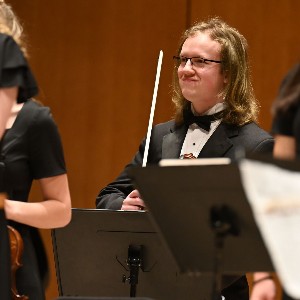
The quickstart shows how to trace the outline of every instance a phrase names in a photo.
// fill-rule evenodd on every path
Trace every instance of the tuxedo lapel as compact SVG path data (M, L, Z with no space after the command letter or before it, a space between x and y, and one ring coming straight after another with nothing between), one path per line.
M233 144L230 138L238 135L238 131L237 127L231 127L221 123L217 128L205 145L199 154L198 158L205 157L224 157L226 153L233 145ZM163 137L162 148L162 159L173 158L179 158L180 153L187 130L186 126L181 126L174 129L171 126L170 132Z
M238 131L236 127L232 128L229 127L221 123L217 128L205 145L201 151L198 157L198 158L205 157L221 157L225 156L225 154L233 145L230 139L231 137L236 136L238 135Z
M176 128L174 131L170 128L170 133L164 136L162 146L162 159L171 158L179 158L182 145L186 134L187 128L184 126L183 126Z

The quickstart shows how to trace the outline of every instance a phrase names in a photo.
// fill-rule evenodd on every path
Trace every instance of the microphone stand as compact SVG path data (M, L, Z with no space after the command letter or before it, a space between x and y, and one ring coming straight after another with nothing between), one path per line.
M136 297L136 293L138 281L139 272L139 268L142 268L143 262L142 258L143 256L143 246L141 245L129 245L128 251L128 255L127 264L129 268L130 272L129 278L123 277L123 282L128 281L130 285L130 297Z
M226 205L222 205L220 206L214 206L211 208L210 215L211 226L215 233L214 238L215 253L214 262L214 274L212 296L212 300L222 300L222 295L221 293L222 289L222 268L223 252L225 240L225 237L231 234L235 236L239 234L238 222L236 213L232 209Z

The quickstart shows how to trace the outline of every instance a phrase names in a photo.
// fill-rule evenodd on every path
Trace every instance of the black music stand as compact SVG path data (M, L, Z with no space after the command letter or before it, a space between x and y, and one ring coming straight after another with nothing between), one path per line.
M204 274L198 277L191 278L187 275L180 274L172 257L166 248L150 219L149 212L100 210L96 209L72 209L72 222L66 227L52 230L52 237L58 285L60 296L103 297L129 297L132 289L130 282L131 271L127 263L129 256L129 249L132 245L134 254L137 248L142 246L142 263L139 269L136 287L136 296L152 298L156 300L180 300L184 299L195 300L208 300L212 289L211 276Z
M238 166L234 164L224 165L182 166L167 167L149 166L145 168L140 167L132 168L129 173L135 185L140 192L151 214L155 225L173 256L181 273L196 275L200 273L214 272L213 289L213 299L218 298L221 291L221 275L240 274L259 271L274 271L273 266L253 217L252 211L245 196L240 177Z

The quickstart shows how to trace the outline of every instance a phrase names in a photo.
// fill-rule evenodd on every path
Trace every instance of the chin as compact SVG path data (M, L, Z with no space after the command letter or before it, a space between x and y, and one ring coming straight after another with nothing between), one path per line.
M189 102L193 102L193 99L196 99L197 97L194 91L189 90L185 89L182 89L182 94L186 100L191 101Z
M182 93L182 94L186 100L192 103L196 103L199 102L199 96L197 101L196 98L197 100L197 98L195 94L189 93Z

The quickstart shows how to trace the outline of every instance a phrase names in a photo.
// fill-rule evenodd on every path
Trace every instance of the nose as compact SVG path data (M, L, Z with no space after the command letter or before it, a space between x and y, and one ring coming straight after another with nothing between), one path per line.
M187 60L185 64L182 68L181 71L184 73L189 73L187 74L194 73L194 70L193 65L190 58L187 58Z
M184 68L187 66L189 66L191 69L193 65L192 62L191 58L186 58L186 62L184 66Z
M187 63L189 62L191 66L192 64L193 66L192 59L192 58L187 58L186 64Z

